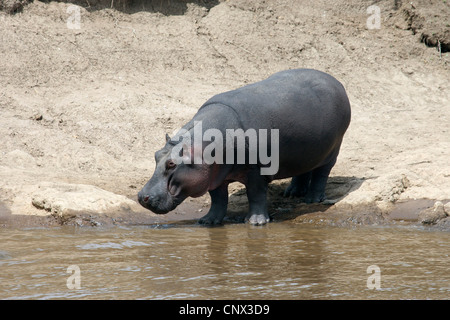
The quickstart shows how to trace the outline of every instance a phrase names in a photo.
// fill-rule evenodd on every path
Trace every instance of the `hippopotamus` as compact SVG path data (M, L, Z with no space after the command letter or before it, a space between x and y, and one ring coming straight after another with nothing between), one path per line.
M155 153L156 168L153 175L138 194L138 201L144 207L158 214L164 214L174 209L188 197L199 197L209 192L212 203L207 214L200 219L198 223L208 225L221 224L227 212L229 183L237 181L245 185L250 210L244 220L253 225L264 225L270 221L267 199L268 184L274 180L292 177L290 184L284 192L284 197L302 197L306 203L317 203L325 200L325 188L329 174L336 162L344 135L349 125L351 116L350 103L343 85L331 75L314 69L293 69L276 73L264 80L213 96L203 104L193 118L171 138L166 134L165 146Z

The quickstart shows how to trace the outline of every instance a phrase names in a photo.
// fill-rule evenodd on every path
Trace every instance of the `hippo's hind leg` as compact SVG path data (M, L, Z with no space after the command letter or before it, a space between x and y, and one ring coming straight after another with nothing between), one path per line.
M283 196L286 197L303 197L307 194L309 187L312 175L312 171L311 171L304 174L298 176L294 176L291 181L290 185L288 186L284 192Z
M329 174L330 174L331 170L336 162L337 154L330 162L322 166L317 168L312 171L311 180L307 193L305 197L305 203L314 203L323 202L326 198L325 194L325 190Z
M330 161L324 165L315 169L311 171L298 176L294 176L291 181L291 183L286 189L284 193L284 197L304 197L304 201L307 203L314 203L323 202L326 198L325 194L325 190L328 178L331 171L336 162L338 153L339 153L339 148L337 148L330 158Z
M199 219L200 224L210 225L214 225L221 224L223 219L227 212L228 200L228 183L224 183L214 190L209 191L211 198L211 206L209 211L206 215Z

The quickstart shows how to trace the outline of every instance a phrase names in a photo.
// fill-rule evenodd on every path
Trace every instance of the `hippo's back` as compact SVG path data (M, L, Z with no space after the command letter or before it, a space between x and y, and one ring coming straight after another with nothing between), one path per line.
M350 105L345 90L340 82L330 75L323 72L311 69L295 69L279 72L264 80L234 90L219 94L206 101L202 108L214 104L221 104L229 106L238 114L244 129L253 128L280 129L286 129L293 125L299 129L303 128L310 133L317 127L323 127L323 125L328 124L329 129L338 135L343 135L350 122Z
M320 166L329 161L329 157L339 149L345 132L350 122L350 105L344 88L340 82L330 75L316 70L308 69L296 69L279 72L262 81L214 96L201 107L197 115L212 119L208 115L211 111L216 110L213 117L223 130L227 128L234 128L235 123L228 127L227 119L238 119L239 125L243 130L254 129L267 129L270 136L272 128L279 131L280 170L275 178L281 178L303 173ZM304 163L301 167L296 167L297 172L290 169L299 163ZM229 117L232 113L236 117Z

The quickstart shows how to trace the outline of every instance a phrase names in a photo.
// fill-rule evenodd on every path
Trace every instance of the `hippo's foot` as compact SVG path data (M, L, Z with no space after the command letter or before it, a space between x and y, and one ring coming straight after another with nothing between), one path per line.
M208 225L220 225L227 212L228 196L228 183L221 184L221 186L214 190L209 191L211 198L211 207L206 215L199 219L199 224Z
M313 203L320 203L326 200L325 194L321 193L323 194L307 194L305 198L304 202L308 204Z
M284 192L283 196L286 197L304 197L307 193L309 186L312 174L313 173L309 172L302 175L296 176L293 177L290 184L286 189Z
M219 214L210 211L210 212L198 220L199 224L206 225L218 225L222 224L223 218L224 218L224 214Z
M299 197L304 197L306 194L306 192L295 185L291 183L285 190L283 194L283 196L288 198Z
M263 214L254 214L250 215L250 214L245 218L245 222L247 222L252 225L264 225L269 222L270 222L270 217L265 213Z

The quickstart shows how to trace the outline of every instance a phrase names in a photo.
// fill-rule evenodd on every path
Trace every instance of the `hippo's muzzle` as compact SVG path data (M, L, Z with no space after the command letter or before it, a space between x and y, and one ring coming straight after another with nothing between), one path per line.
M148 209L157 214L166 214L171 211L175 209L184 199L184 197L178 198L174 196L167 191L161 192L154 192L154 190L150 190L144 187L138 194L138 202L144 207Z
M168 206L167 202L173 202L171 201L167 201L167 199L163 199L163 197L156 195L148 194L143 191L145 190L141 190L138 194L138 200L141 205L146 208L157 214L165 214L172 210L172 206Z

